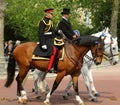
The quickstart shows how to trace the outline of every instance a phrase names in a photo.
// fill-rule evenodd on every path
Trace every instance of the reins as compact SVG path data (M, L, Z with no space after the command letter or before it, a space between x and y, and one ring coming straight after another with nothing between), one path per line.
M104 57L106 60L113 59L114 56L118 56L120 54L116 54L109 56L106 55L108 54L103 53Z
M87 58L90 60L96 61L96 57L102 57L104 55L98 53L99 47L98 47L98 44L95 45L94 47L95 47L95 52L91 54L93 55L93 58L91 58L91 57L85 54L86 50L91 50L86 48L85 52L82 53L82 55L78 57L68 56L72 54L69 54L70 53L70 51L68 51L65 49L65 52L67 57L71 63L73 63L74 65L78 65L79 68L81 66L83 65L83 60L84 58L83 59L80 59L81 57L84 57L86 55ZM77 43L71 43L74 48L74 49L79 49L75 46ZM76 44L74 45L74 44ZM100 44L101 45L101 44ZM80 52L79 52L80 53ZM85 55L84 55L85 54Z
M94 59L88 55L86 53L85 57L90 61L86 61L84 58L85 63L92 61L94 61Z

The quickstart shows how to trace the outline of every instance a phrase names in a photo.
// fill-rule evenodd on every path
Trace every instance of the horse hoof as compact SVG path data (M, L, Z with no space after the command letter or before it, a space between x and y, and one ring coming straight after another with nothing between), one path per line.
M68 100L67 96L63 96L64 101L65 100Z
M26 99L22 99L17 101L19 102L17 103L26 104L27 102L27 100Z
M44 105L50 105L50 102L44 102Z
M99 93L95 93L94 96L99 97L100 97L100 94Z
M93 102L97 102L97 100L98 99L94 98L90 100Z
M23 104L26 104L27 102L27 100L23 100Z

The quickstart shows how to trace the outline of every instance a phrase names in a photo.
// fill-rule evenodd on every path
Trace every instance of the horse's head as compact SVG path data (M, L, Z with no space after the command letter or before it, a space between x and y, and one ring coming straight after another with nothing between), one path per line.
M98 38L99 39L94 42L94 46L91 47L91 50L94 61L95 64L97 65L101 64L103 56L104 48L104 41L101 36Z
M118 37L114 38L112 36L110 37L106 37L104 49L104 56L105 54L108 58L110 62L110 64L114 65L118 63L118 58L119 60L118 53L118 45L117 38Z
M74 43L79 46L79 44L81 48L82 45L85 46L86 49L86 46L89 51L90 49L93 57L94 62L96 65L101 64L103 56L104 46L104 40L102 38L104 37L100 36L99 38L95 36L80 36L82 37L73 40ZM82 51L80 48L80 53Z
M113 38L109 31L110 31L109 28L105 28L103 31L103 35L106 37L104 41L105 44L104 49L104 56L105 54L108 58L110 62L110 64L114 65L118 63L118 48L117 37L115 38Z
M114 65L118 63L118 48L117 37L115 38L114 39L110 33L110 31L108 27L107 26L104 30L95 34L92 35L98 37L103 36L101 37L105 38L104 43L105 43L104 48L104 52L105 58L107 58L110 62L110 64Z

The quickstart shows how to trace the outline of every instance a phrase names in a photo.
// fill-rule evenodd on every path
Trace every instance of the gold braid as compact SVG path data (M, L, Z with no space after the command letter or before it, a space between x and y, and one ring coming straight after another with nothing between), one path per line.
M48 32L53 25L53 23L50 19L48 23L48 24L43 20L42 20L45 25L46 25L45 32Z

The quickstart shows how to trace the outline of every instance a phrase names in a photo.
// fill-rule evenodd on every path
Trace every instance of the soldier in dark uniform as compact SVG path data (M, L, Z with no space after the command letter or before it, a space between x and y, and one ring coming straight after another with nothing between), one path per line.
M65 7L61 13L62 14L62 18L60 22L58 24L57 28L58 30L62 30L63 33L68 39L72 40L73 38L77 38L78 34L77 36L72 29L72 27L70 21L68 20L70 16L70 9L66 8Z
M40 50L40 55L43 57L50 57L50 59L48 67L48 71L49 73L53 65L54 60L56 55L57 49L54 45L54 37L55 37L53 25L53 21L51 20L53 16L53 10L51 7L50 9L46 9L44 10L45 14L45 17L40 21L39 26L39 33L38 35L40 44L39 45L41 52Z

